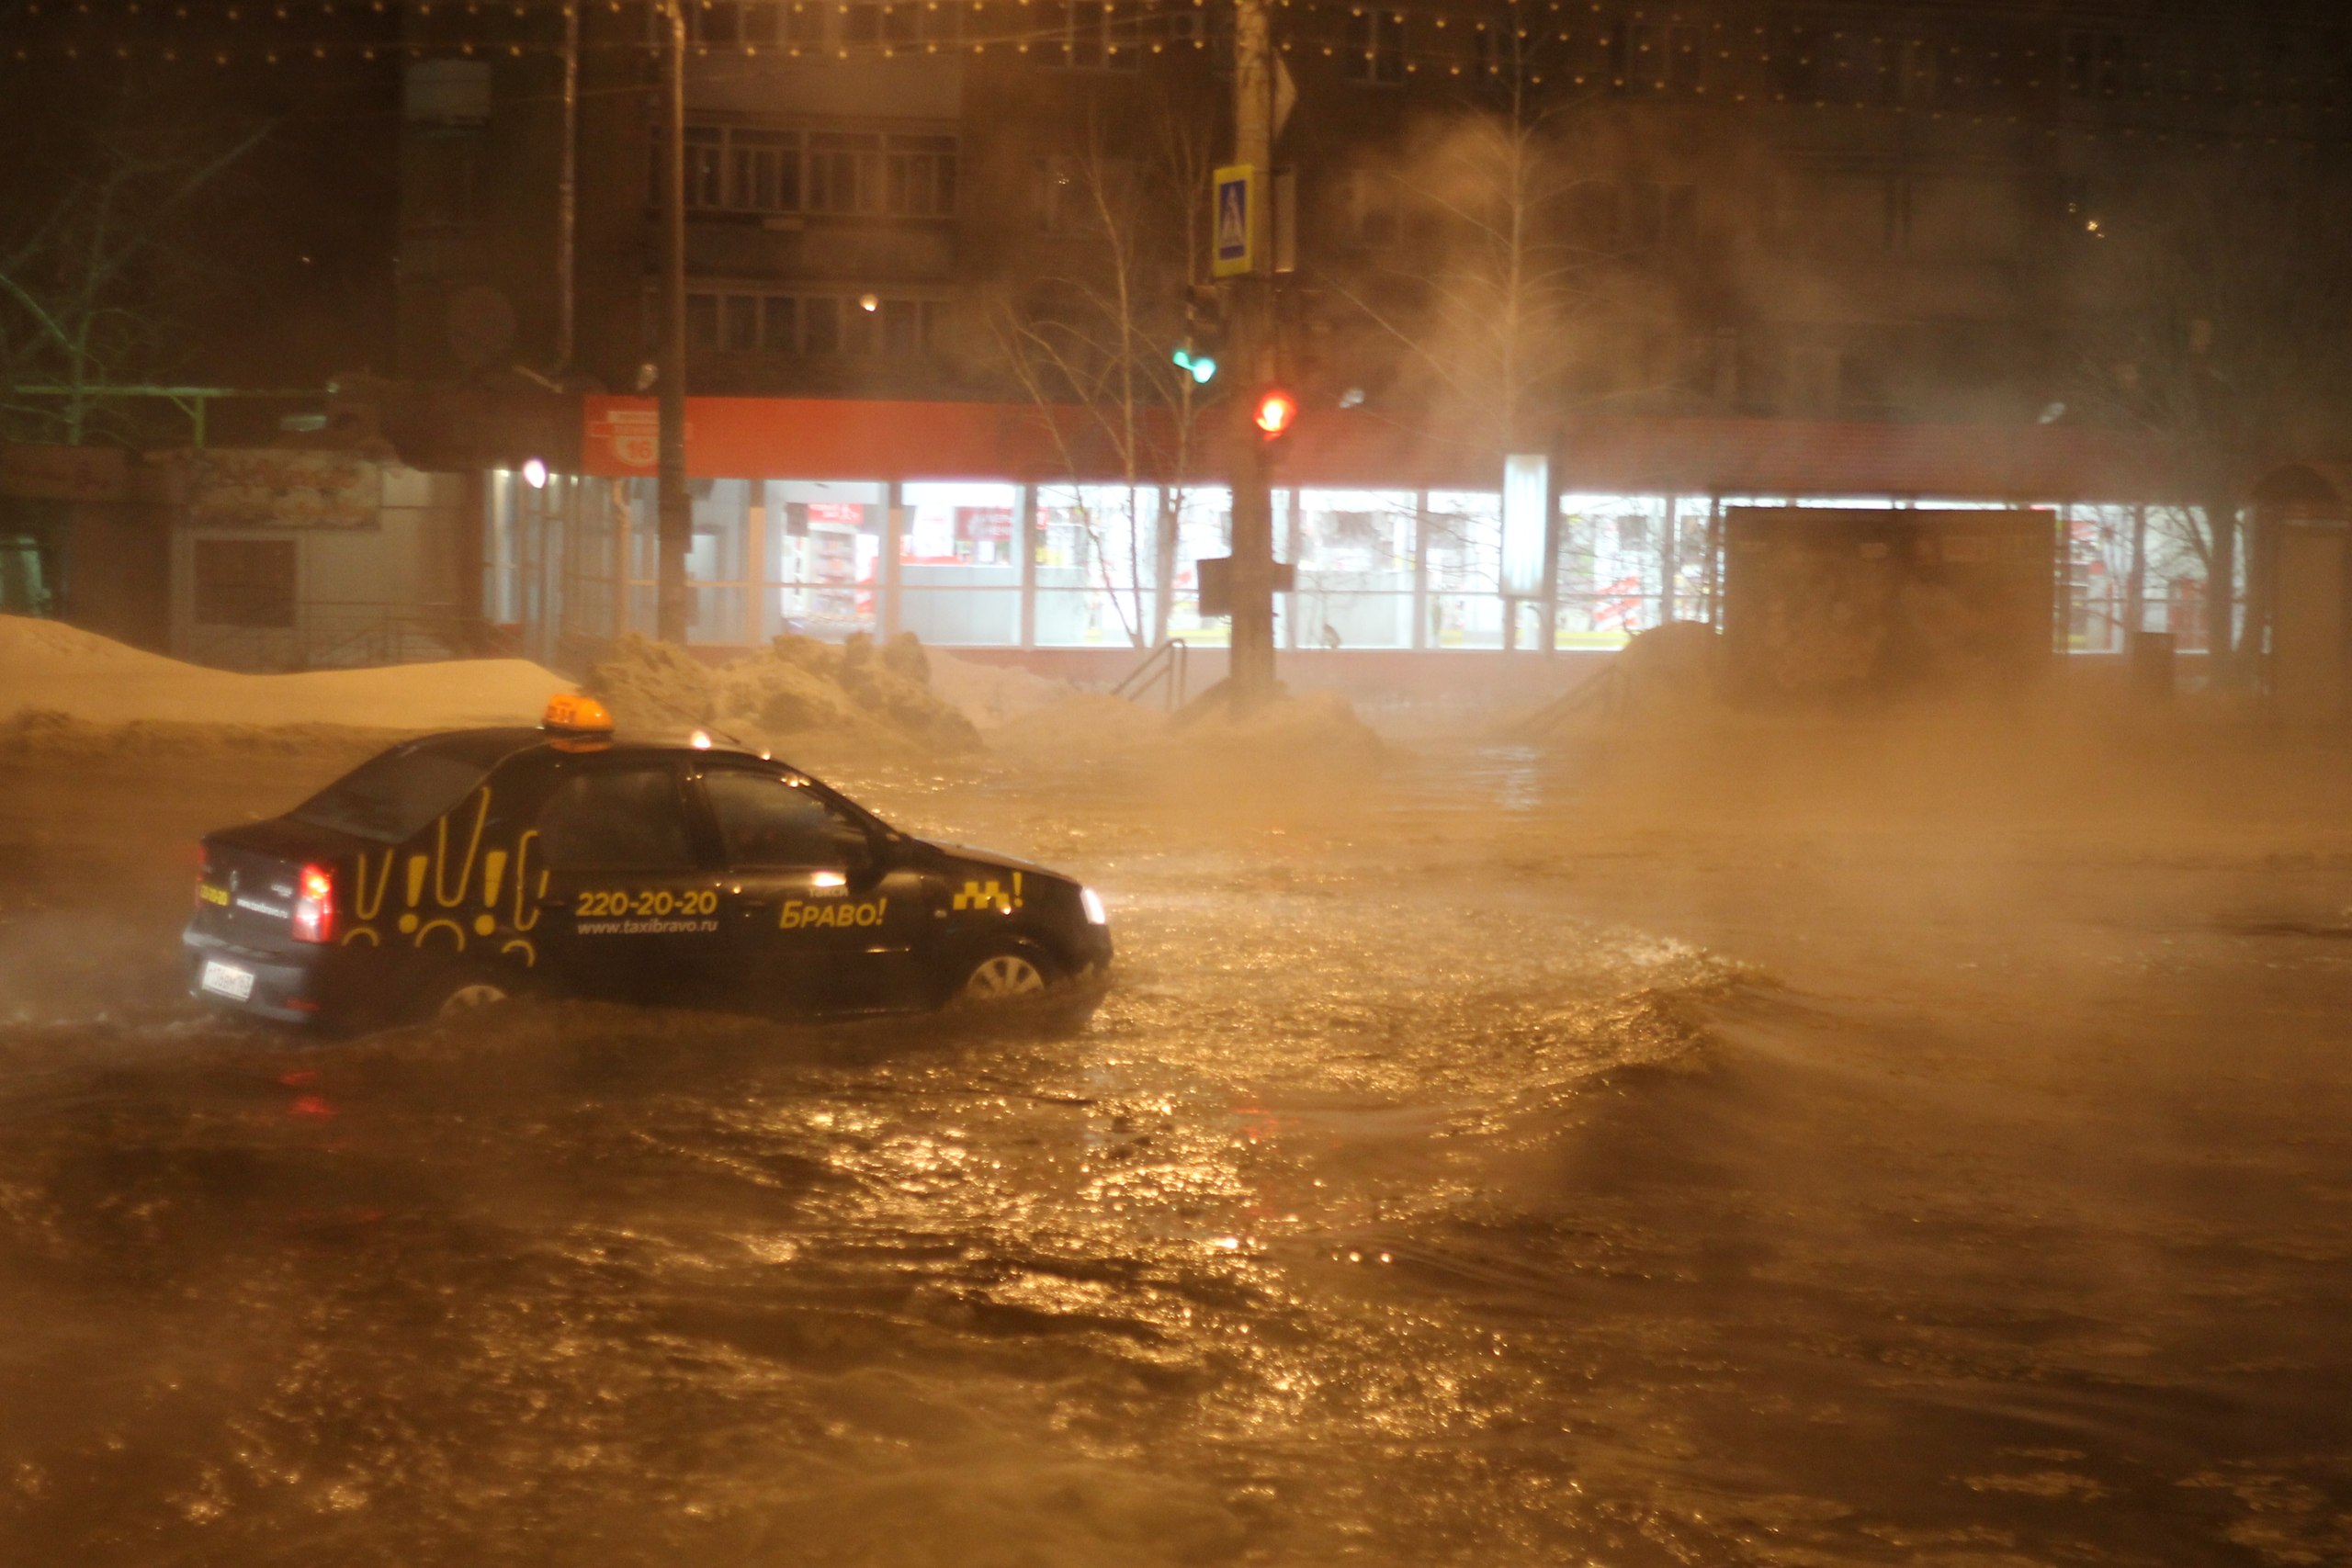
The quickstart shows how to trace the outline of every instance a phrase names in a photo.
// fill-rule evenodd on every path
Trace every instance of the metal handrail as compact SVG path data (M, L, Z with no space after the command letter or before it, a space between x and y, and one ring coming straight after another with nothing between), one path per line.
M312 604L306 606L292 627L220 627L195 640L188 652L194 660L224 668L264 669L287 671L428 661L470 657L490 651L493 640L489 624L453 606L402 606L384 604Z
M1187 699L1189 645L1182 639L1170 637L1154 648L1110 691L1114 696L1138 700L1156 684L1160 687L1168 711L1182 708Z

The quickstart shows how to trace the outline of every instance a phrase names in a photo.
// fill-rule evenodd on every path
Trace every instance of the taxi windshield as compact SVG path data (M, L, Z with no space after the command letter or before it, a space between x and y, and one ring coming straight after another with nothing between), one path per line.
M492 763L480 758L420 747L401 747L375 757L287 815L294 820L382 842L401 842L461 800L487 776Z

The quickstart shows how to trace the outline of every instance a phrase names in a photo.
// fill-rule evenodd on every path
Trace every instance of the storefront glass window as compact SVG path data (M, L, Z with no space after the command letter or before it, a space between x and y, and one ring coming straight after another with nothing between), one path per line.
M1036 640L1041 646L1148 646L1153 633L1153 566L1160 493L1153 487L1094 486L1046 486L1040 489L1038 502Z
M1402 648L1411 646L1417 497L1410 491L1297 491L1296 589L1291 607L1301 647Z
M904 518L899 545L899 626L930 643L967 646L1012 646L1019 640L1021 573L1017 556L1019 491L1014 485L980 483L911 483L903 487Z
M1430 491L1428 497L1428 626L1427 647L1498 647L1502 639L1502 609L1499 592L1501 526L1501 499L1498 492Z
M1204 617L1199 613L1199 560L1229 556L1231 492L1223 487L1201 487L1170 492L1169 507L1175 523L1168 635L1191 642L1220 644L1229 642L1230 624L1227 616Z

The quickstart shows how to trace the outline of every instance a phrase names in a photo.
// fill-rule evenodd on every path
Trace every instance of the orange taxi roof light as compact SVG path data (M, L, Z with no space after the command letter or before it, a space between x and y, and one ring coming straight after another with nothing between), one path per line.
M548 702L543 716L543 728L576 734L611 735L616 726L602 702L591 696L575 694L559 694Z

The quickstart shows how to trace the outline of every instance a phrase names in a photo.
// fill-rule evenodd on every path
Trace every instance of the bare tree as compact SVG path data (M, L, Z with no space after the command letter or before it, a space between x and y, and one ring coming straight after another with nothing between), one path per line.
M170 367L170 333L159 317L150 275L169 227L198 196L264 140L266 128L198 157L135 152L124 146L101 142L91 151L86 168L41 206L8 205L0 223L0 428L28 438L79 444L108 424L106 388L154 378ZM28 395L35 387L56 390Z
M1193 455L1195 383L1170 356L1185 334L1185 301L1203 243L1211 159L1197 118L1170 113L1159 117L1159 145L1122 157L1105 146L1098 126L1090 126L1078 149L1039 167L1039 222L1059 264L994 310L993 324L1008 375L1035 408L1069 479L1073 511L1090 543L1093 567L1130 643L1142 648L1165 637L1166 626L1151 581L1169 568L1174 522L1183 506ZM1109 509L1091 504L1085 480L1115 473L1122 502ZM1141 495L1156 486L1163 525L1154 550ZM1125 581L1113 575L1123 560Z
M2348 205L2330 186L2301 169L2272 182L2240 163L2216 164L2176 175L2105 204L2079 204L2072 215L2078 252L2074 271L2080 298L2102 307L2081 336L2067 397L2092 418L2161 438L2182 503L2152 511L2151 523L2193 554L2206 574L2207 641L2218 673L2233 675L2237 654L2258 637L2266 596L2258 559L2243 560L2239 509L2249 486L2267 466L2337 446L2352 419L2352 382L2343 368L2352 352L2352 283L2335 259ZM2238 627L2233 601L2243 565L2250 591L2245 626Z

